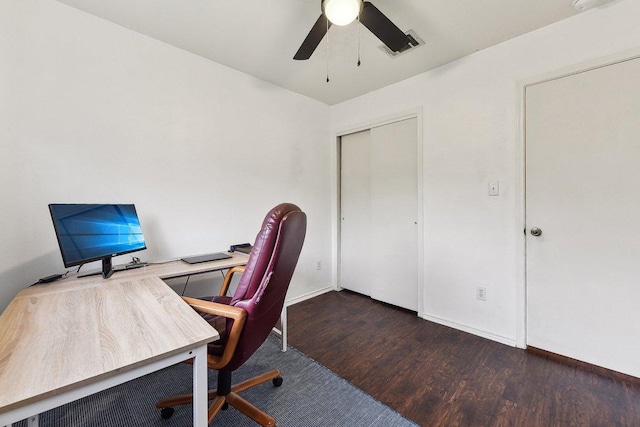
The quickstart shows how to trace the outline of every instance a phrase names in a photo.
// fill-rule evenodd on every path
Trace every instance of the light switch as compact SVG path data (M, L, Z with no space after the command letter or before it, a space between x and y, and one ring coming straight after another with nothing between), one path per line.
M490 181L488 184L488 195L491 196L498 196L499 194L499 181Z

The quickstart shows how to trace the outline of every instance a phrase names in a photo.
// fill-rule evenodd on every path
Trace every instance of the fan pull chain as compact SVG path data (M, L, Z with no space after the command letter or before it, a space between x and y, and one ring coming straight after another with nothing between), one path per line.
M329 76L329 21L330 20L326 19L326 23L327 27L326 36L327 41L326 46L326 80L327 84L330 81Z
M357 64L358 68L361 64L360 51L360 14L358 14L357 19L358 22L357 27L357 51L358 57Z

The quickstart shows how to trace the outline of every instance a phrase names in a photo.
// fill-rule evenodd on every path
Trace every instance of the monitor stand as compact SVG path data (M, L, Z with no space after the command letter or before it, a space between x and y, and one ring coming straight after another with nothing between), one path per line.
M112 268L112 256L102 258L102 271L95 271L80 275L76 276L79 278L88 277L97 275L101 275L105 279L109 278L115 272Z
M112 257L110 256L108 257L102 258L102 277L105 279L109 278L113 273L114 271L112 268Z

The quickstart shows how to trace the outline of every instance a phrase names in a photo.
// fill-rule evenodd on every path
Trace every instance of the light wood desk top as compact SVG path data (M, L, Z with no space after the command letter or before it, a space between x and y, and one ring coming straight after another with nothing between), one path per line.
M246 263L247 255L235 253L232 259L192 265L180 261L151 265L133 270L117 272L107 280L99 276L72 278L26 288L17 295L0 317L0 414L31 403L134 368L213 341L219 337L218 333L180 298L162 279L219 270Z
M163 279L168 279L198 274L206 273L219 270L223 270L240 265L244 265L248 262L249 255L239 252L229 253L231 258L222 260L193 264L189 264L179 260L157 263L152 263L145 267L125 271L115 272L113 277L117 275L129 274L153 274Z

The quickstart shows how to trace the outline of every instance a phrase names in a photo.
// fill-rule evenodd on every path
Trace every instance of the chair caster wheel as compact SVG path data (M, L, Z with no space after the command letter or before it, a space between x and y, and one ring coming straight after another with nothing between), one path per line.
M162 408L161 411L161 418L164 419L169 419L173 415L175 411L174 408L170 407L166 408Z
M229 404L225 402L222 406L221 409L222 410L227 410L229 406Z
M276 387L280 387L283 383L283 378L279 376L272 380L274 386Z

